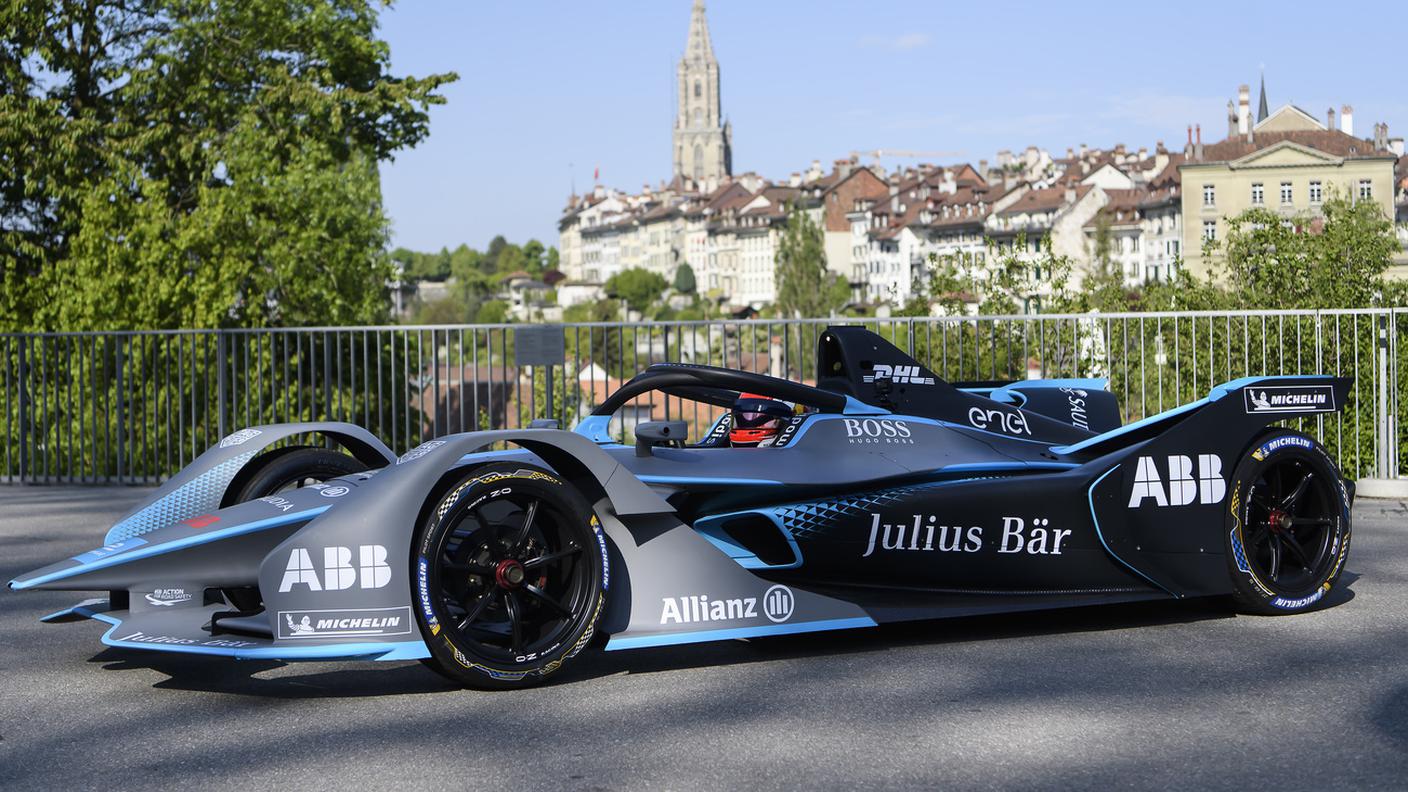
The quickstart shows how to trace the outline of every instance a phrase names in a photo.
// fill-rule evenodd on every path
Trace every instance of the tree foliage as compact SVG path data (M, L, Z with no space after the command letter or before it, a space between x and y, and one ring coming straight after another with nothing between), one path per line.
M673 285L676 291L682 294L694 294L697 288L696 277L692 267L686 262L680 264L676 271Z
M625 301L631 310L643 313L660 299L668 284L664 278L658 274L639 268L630 268L610 277L603 286L607 294Z
M786 229L779 242L775 259L776 308L781 316L811 318L830 316L844 306L849 296L849 289L837 289L836 278L827 269L822 230L806 211L794 207L790 210Z
M0 325L7 329L109 329L359 323L383 319L391 270L376 164L427 135L428 107L444 100L435 91L455 76L398 77L389 73L389 47L375 36L377 7L363 0L57 0L7 4L0 17L0 216Z
M1351 308L1380 304L1387 285L1383 277L1398 249L1392 224L1377 203L1369 201L1354 202L1336 195L1325 202L1321 216L1285 218L1267 209L1252 209L1228 221L1229 230L1223 243L1213 246L1228 289L1250 305L1262 308Z

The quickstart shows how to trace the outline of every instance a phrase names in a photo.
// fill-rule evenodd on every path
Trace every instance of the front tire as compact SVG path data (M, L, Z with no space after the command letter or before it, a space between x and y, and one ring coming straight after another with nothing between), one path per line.
M266 452L253 460L234 487L224 506L247 502L288 490L294 489L365 471L367 466L352 456L327 449L297 446Z
M416 581L417 620L431 655L428 666L464 686L491 689L524 687L539 683L586 647L592 638L604 606L608 563L604 535L590 507L580 493L548 471L514 462L476 467L441 498L421 529L411 562L411 578Z
M1263 435L1234 471L1228 515L1227 556L1234 589L1233 600L1239 612L1270 615L1302 612L1311 608L1332 589L1343 570L1351 539L1350 501L1337 467L1318 442L1298 432L1276 429Z

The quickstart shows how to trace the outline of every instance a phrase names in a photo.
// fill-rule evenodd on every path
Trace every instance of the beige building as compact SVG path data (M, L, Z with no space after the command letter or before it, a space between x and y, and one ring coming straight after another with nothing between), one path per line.
M1252 126L1245 110L1229 117L1229 130L1237 133L1218 143L1206 145L1190 140L1181 166L1182 246L1184 267L1196 277L1208 273L1214 262L1203 255L1204 240L1225 240L1229 220L1252 208L1268 209L1291 221L1299 217L1314 217L1333 194L1378 204L1388 218L1394 215L1393 197L1394 155L1389 151L1386 125L1376 125L1376 140L1353 137L1351 108L1344 107L1341 130L1335 128L1333 109L1324 123L1293 105L1285 105Z

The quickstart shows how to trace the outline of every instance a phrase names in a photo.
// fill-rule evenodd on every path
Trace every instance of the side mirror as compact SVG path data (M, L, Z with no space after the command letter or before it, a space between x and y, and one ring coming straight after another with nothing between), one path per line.
M687 435L687 424L683 421L651 421L637 424L634 431L636 442L636 455L641 457L653 455L651 449L655 446L663 446L682 447Z

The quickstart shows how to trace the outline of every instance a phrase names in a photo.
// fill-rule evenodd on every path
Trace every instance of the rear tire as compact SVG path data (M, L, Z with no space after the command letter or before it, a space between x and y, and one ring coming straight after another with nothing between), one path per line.
M1303 612L1313 607L1333 588L1343 570L1351 539L1350 501L1337 466L1320 445L1304 434L1277 428L1262 435L1235 469L1230 495L1226 539L1228 564L1234 588L1233 601L1239 612L1268 615Z
M546 470L516 463L498 463L475 468L442 496L418 534L410 564L415 590L417 620L432 657L425 662L439 673L464 686L485 689L517 688L539 684L590 643L604 607L608 563L604 535L588 503L576 490Z
M267 452L254 459L244 473L244 478L225 506L251 501L286 490L293 489L364 471L368 467L352 456L326 449L306 447L294 447Z

